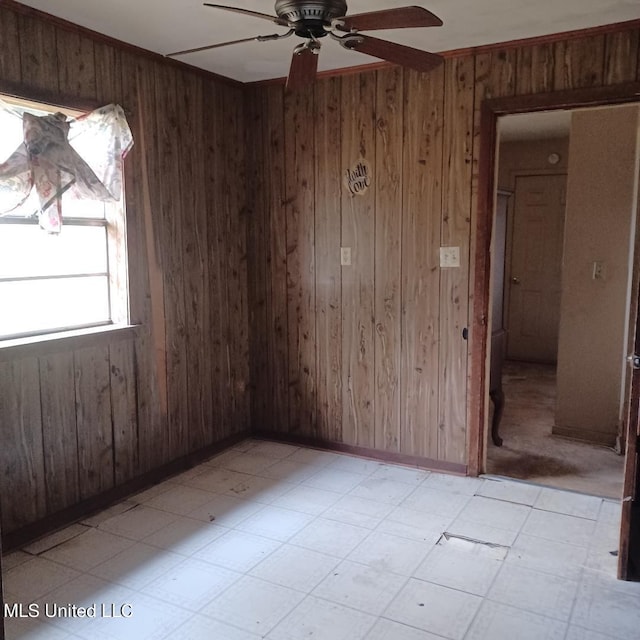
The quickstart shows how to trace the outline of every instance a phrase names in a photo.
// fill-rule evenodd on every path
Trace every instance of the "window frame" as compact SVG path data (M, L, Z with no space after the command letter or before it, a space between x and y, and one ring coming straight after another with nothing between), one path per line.
M65 226L92 227L100 227L105 229L107 271L99 273L25 277L1 278L1 282L29 280L63 279L67 277L107 276L108 320L60 327L46 328L0 336L0 348L34 340L58 339L78 333L83 334L130 327L129 288L127 249L125 187L123 174L122 179L122 193L118 202L104 202L104 218L63 217L63 232ZM61 112L71 117L77 117L83 113L93 110L102 106L96 102L77 99L61 100L59 95L55 100L48 100L46 94L33 97L24 97L13 91L4 91L0 82L0 100L17 107L30 108L52 113ZM38 218L12 214L0 216L0 229L5 225L38 225Z

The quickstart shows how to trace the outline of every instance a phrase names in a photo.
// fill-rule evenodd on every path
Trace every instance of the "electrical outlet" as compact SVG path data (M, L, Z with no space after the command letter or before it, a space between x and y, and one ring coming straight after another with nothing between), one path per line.
M604 280L606 276L606 268L604 263L600 261L594 261L592 271L592 280Z
M341 247L341 266L351 266L351 248L349 247Z
M451 268L460 267L460 247L440 247L440 268Z

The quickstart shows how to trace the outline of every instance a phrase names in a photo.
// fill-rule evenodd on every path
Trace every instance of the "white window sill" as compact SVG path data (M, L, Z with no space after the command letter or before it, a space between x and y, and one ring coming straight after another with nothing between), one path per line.
M0 362L5 361L37 356L64 351L70 351L86 347L106 345L123 340L135 339L138 335L140 325L102 325L102 326L49 333L36 336L8 339L0 341Z

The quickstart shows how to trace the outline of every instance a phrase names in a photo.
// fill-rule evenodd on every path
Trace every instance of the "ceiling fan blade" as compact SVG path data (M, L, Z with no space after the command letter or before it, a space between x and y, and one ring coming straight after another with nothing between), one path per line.
M438 55L392 42L359 34L353 37L353 41L346 41L344 46L350 49L363 53L406 67L423 72L429 71L436 67L443 62L443 58Z
M294 52L286 84L286 89L294 91L314 82L317 71L318 61L318 54L308 48L304 48L299 52Z
M428 10L418 6L405 7L383 10L346 16L340 19L336 26L341 31L360 31L404 28L442 26L442 20Z
M253 41L258 39L258 37L250 37L252 38L247 38L216 44L189 49L165 54L165 57L173 57L207 50L226 46L241 43Z
M289 26L288 22L278 17L250 10L234 7L223 5L208 3L203 3L205 6L242 14L267 20L273 23L283 26Z

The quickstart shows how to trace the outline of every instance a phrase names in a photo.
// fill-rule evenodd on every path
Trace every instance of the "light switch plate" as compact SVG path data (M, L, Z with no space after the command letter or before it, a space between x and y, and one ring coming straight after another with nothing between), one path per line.
M351 248L349 247L341 247L341 266L351 266Z
M460 267L460 247L455 247L448 246L446 247L440 247L440 268L449 268Z

